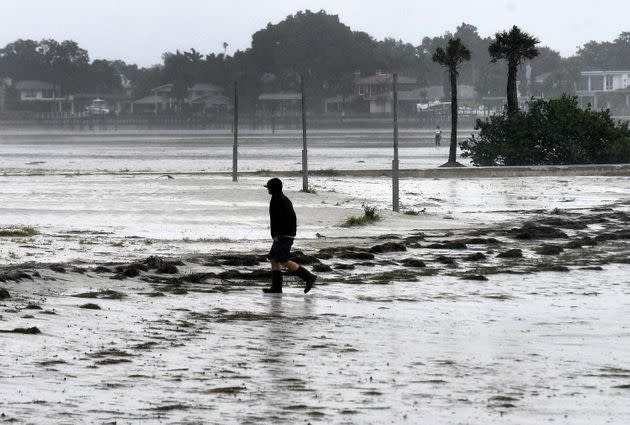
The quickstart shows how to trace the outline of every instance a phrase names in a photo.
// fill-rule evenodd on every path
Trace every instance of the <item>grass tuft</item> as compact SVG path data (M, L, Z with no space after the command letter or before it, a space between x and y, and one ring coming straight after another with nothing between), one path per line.
M0 237L30 237L40 234L36 228L29 226L22 226L20 227L12 227L0 229Z
M412 209L406 210L402 213L405 215L413 216L417 216L422 214L426 214L426 208L424 208L420 210L414 210Z
M361 216L352 216L347 219L345 223L346 226L357 226L369 224L379 221L381 217L378 213L376 207L372 207L365 204L363 204L364 214Z

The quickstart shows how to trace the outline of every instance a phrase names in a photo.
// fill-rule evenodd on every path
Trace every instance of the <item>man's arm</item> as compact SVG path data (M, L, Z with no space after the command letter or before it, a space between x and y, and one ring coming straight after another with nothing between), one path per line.
M282 209L278 199L273 197L271 198L270 205L270 210L269 208L270 216L270 224L271 236L275 239L279 234L280 225L282 217Z

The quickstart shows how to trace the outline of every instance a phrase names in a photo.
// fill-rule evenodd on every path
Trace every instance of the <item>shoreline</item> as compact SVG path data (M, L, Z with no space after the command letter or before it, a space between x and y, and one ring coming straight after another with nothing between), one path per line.
M630 176L630 164L578 164L574 165L509 166L481 167L470 166L447 168L400 168L399 173L401 178L495 178L526 177L555 176ZM2 176L71 176L84 175L105 176L109 175L122 176L163 176L167 174L173 176L193 176L232 177L232 171L111 171L107 170L87 171L60 171L31 170L19 172L3 172ZM391 177L391 170L387 169L309 169L309 175L316 177ZM238 175L242 177L266 177L270 176L293 177L303 176L301 170L261 170L259 171L239 171Z

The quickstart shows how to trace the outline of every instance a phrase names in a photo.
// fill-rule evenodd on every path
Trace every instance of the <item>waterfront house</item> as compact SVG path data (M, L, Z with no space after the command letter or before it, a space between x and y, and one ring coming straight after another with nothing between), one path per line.
M17 93L17 97L19 102L28 109L50 112L61 112L69 105L68 98L61 95L61 91L59 86L46 81L34 80L23 80L15 83L14 87Z
M581 72L580 85L577 94L582 105L585 106L590 104L594 109L600 109L607 108L617 111L621 110L630 111L630 70L596 70Z

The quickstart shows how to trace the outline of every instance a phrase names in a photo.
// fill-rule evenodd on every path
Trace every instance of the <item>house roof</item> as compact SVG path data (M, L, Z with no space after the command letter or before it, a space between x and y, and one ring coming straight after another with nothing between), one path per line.
M205 93L197 96L193 96L192 93L188 93L190 94L190 101L193 103L200 103L204 102L210 98L215 97L217 98L221 97L228 100L229 103L229 98L225 97L222 93L212 92L207 92Z
M258 99L262 101L290 101L301 100L301 93L293 92L280 92L276 93L262 93Z
M16 83L15 86L16 90L51 90L55 89L55 85L51 83L39 80L24 80Z
M77 93L72 95L73 100L92 100L98 98L113 101L117 101L130 100L128 96L123 93L114 94L102 93Z
M168 102L169 98L168 96L158 95L150 95L133 101L134 104L143 104L147 105L148 104L152 105L156 103L159 103Z
M222 92L223 90L224 89L216 85L209 83L196 83L188 90L195 91L205 91Z
M582 71L581 74L583 76L589 76L589 75L593 76L614 75L626 74L630 74L630 70L611 70L607 71L601 70L595 70L591 71Z
M192 100L192 103L198 104L203 103L206 107L217 106L226 106L230 104L231 100L227 97L223 95L219 94L214 94L210 93L204 96L200 96Z
M551 72L547 72L535 76L534 81L537 83L543 83L552 76L552 74Z
M195 83L187 90L190 92L194 92L198 91L207 92L223 92L223 88L213 84L209 83ZM169 83L153 88L149 91L154 92L169 92L173 90L174 84L173 83Z
M170 83L169 84L165 84L151 89L150 91L152 92L163 91L171 91L174 85L175 84Z
M414 102L414 101L419 103L423 101L439 99L445 96L445 92L443 86L426 86L428 87L423 87L412 90L398 90L398 101ZM475 91L473 86L467 85L457 85L458 93L458 98L462 100L467 100L475 98ZM375 98L382 98L393 99L393 95L392 91L390 91L379 95ZM450 95L450 89L447 89L446 95Z
M355 81L355 85L372 85L391 84L393 81L393 74L389 73L385 74L376 74L374 75L356 79ZM415 78L408 77L404 76L398 76L398 84L416 84L417 82Z

